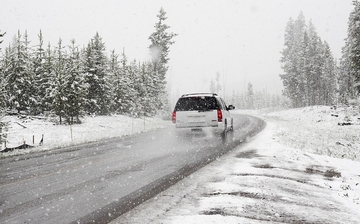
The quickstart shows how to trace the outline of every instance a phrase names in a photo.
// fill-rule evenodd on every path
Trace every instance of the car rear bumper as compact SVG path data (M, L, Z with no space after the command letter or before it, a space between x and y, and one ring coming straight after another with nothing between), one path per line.
M214 124L210 126L208 124L207 126L203 124L199 123L198 124L194 123L190 124L187 123L187 124L176 123L175 126L176 129L179 130L208 130L216 133L220 133L224 131L225 129L225 127L223 123L219 122L216 124Z
M208 125L204 125L200 123L197 124L195 123L191 124L177 124L175 125L177 129L178 128L216 128L220 126L217 124L215 124L210 126Z

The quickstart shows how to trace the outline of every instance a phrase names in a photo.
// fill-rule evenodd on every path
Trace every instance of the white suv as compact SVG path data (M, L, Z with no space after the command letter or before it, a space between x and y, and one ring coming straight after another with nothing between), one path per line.
M212 93L194 93L192 94L186 94L181 96L176 103L175 108L172 114L172 120L175 125L176 129L182 129L201 130L205 128L210 128L213 132L220 133L222 137L225 137L227 132L233 130L233 119L229 111L236 108L232 105L226 106L225 101L216 94Z

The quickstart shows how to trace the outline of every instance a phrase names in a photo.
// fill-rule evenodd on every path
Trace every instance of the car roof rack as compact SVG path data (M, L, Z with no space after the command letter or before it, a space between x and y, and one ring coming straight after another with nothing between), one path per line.
M187 94L183 94L181 97L189 96L196 95L206 95L219 96L215 93L191 93Z

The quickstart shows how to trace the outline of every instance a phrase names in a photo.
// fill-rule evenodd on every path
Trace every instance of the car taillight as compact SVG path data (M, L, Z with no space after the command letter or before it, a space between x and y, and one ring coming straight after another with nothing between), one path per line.
M222 117L222 112L219 108L219 110L217 110L218 120L218 122L222 122L223 116Z
M176 123L176 111L173 111L172 114L172 122L175 123Z

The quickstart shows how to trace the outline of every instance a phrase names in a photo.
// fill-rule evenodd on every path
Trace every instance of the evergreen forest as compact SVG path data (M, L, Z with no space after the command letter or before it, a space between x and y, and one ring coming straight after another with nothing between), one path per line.
M348 27L348 33L342 52L342 56L339 62L334 58L328 43L320 38L311 20L307 24L301 12L296 20L290 19L286 26L284 40L284 48L282 52L281 62L284 73L280 75L284 88L283 93L290 101L290 107L302 107L316 105L332 105L343 104L347 105L355 101L359 97L360 89L360 3L357 1L353 1L354 9L349 16Z
M14 114L25 113L29 115L56 115L58 122L67 124L80 123L82 115L100 115L121 114L135 117L144 116L153 116L162 111L168 110L165 75L168 69L169 53L169 48L174 43L173 39L177 34L168 32L169 26L164 22L167 18L165 11L161 8L157 16L158 20L154 27L154 32L148 38L150 42L149 51L153 60L143 62L128 59L125 52L118 53L113 50L108 55L104 41L99 33L95 33L86 46L79 47L74 39L70 41L71 45L65 46L60 37L56 45L44 44L44 39L41 29L38 35L38 43L31 43L28 39L27 31L23 32L18 31L13 40L8 46L1 45L0 70L0 108ZM0 31L0 39L4 35L10 35Z

